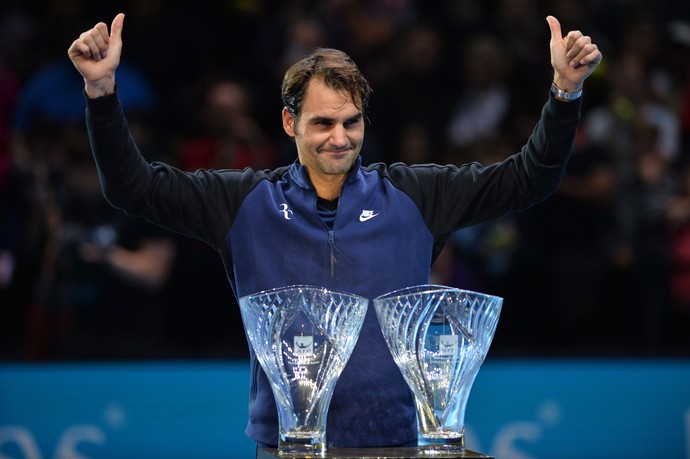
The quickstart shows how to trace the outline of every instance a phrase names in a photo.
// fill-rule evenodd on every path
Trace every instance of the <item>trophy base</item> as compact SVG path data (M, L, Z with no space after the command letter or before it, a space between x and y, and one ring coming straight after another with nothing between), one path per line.
M453 457L464 457L460 456L465 450L464 434L459 435L461 436L453 437L445 435L434 437L424 437L420 436L418 439L418 449L424 453L428 457L440 457L444 458ZM457 435L455 432L452 433Z
M283 458L318 458L325 457L326 444L322 437L285 437L281 435L277 449L278 457Z
M277 448L257 448L257 459L282 459L286 457L301 458L349 459L428 459L436 456L424 450L424 447L391 447L389 448L327 448L324 453L307 455L286 456L280 453ZM450 453L439 456L445 459L449 458L478 459L493 459L493 457L481 454L470 450L465 449L460 452Z

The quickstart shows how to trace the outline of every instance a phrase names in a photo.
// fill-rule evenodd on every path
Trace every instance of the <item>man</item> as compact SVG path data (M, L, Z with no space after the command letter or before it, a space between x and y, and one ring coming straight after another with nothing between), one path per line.
M124 14L115 17L110 33L103 22L79 36L67 53L84 79L90 140L106 197L114 206L179 232L204 240L219 252L237 298L263 290L297 284L312 284L372 298L393 290L427 282L433 262L451 231L528 207L554 192L564 171L579 118L581 86L601 60L601 54L588 37L573 31L562 37L558 20L547 17L552 34L550 45L555 82L537 127L522 151L495 165L438 166L374 165L362 168L360 156L364 134L364 113L370 92L369 85L351 60L341 51L321 49L288 69L283 84L283 128L296 144L298 162L272 171L237 170L185 172L161 163L148 164L140 155L130 135L116 94L115 73L121 55ZM371 306L355 349L336 386L329 409L327 439L330 446L353 447L410 445L416 440L415 410L411 396L384 342ZM252 355L251 391L247 434L260 444L278 444L277 411L267 378Z

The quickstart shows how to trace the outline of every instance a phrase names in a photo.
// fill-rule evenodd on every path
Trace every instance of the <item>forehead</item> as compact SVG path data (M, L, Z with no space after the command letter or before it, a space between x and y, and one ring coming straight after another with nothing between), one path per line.
M328 86L320 78L313 78L309 81L302 104L302 114L308 116L337 117L349 117L357 115L360 111L353 102L347 91L334 89Z

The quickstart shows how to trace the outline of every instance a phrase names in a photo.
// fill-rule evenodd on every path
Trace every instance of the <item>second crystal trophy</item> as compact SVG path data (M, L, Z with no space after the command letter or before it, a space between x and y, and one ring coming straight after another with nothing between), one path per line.
M279 420L279 440L278 451L280 455L324 454L326 447L326 422L328 408L334 387L353 350L366 314L368 299L355 295L312 286L298 285L256 293L240 298L239 303L247 336L257 358L268 378L277 404Z
M377 315L385 340L415 399L417 414L419 448L432 455L455 454L464 452L464 422L466 405L473 382L487 354L496 329L503 301L500 297L438 285L421 285L388 293L373 300Z

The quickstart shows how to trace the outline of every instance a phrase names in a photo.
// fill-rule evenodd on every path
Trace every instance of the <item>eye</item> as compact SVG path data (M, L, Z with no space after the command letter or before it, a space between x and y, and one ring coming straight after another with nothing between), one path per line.
M323 126L325 127L333 125L331 120L323 119L316 119L315 121L314 119L314 124L318 126Z
M345 127L348 128L358 125L361 120L360 116L346 121L344 124Z

